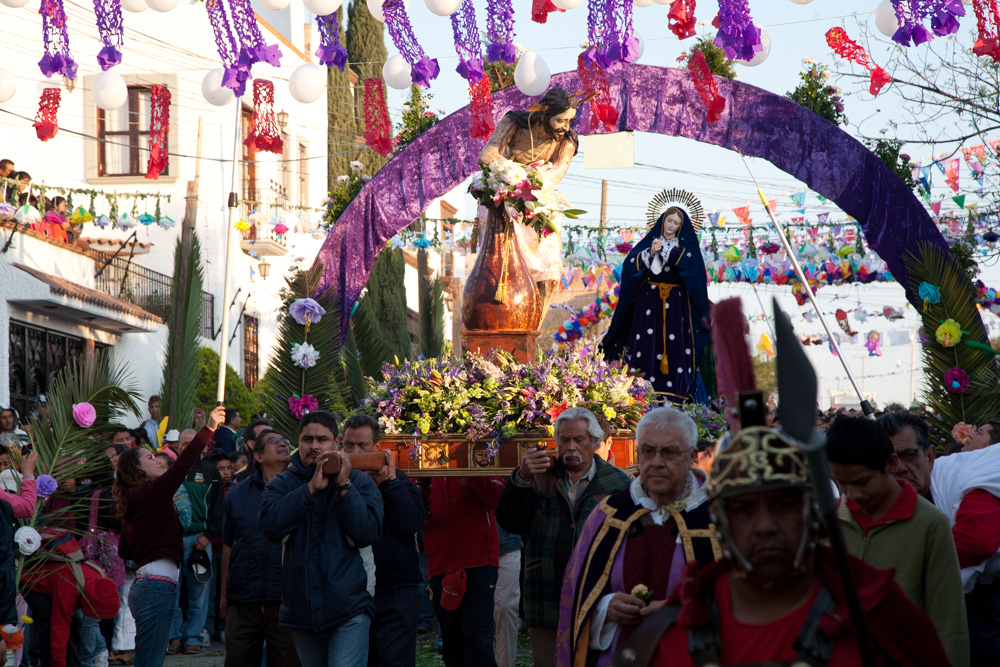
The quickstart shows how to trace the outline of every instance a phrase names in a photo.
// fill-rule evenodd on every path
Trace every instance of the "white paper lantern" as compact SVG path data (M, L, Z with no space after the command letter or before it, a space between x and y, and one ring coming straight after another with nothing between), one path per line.
M127 102L128 94L128 88L123 78L114 68L100 73L95 77L91 87L91 94L96 106L104 110L115 110L120 108Z
M655 3L651 0L633 0L633 5L636 7L648 7Z
M224 74L224 69L220 67L213 70L207 73L202 82L202 93L205 99L211 104L215 106L223 106L234 100L234 94L232 90L221 85Z
M553 4L558 8L567 11L573 9L581 4L582 0L552 0Z
M550 70L542 58L536 53L530 50L524 52L519 60L515 69L514 78L516 86L524 95L531 96L541 95L548 89L551 79Z
M673 0L653 0L656 4L665 5L670 5L672 1Z
M897 32L899 25L895 10L890 0L883 0L876 8L874 12L874 16L876 27L882 34L888 37L892 37Z
M736 59L735 62L745 66L753 67L762 63L768 58L771 48L771 42L768 31L761 27L761 40L762 50L756 53L752 59L748 61L740 59Z
M426 6L431 13L440 16L449 16L459 10L461 5L461 0L424 0Z
M335 12L341 7L341 0L303 0L303 5L311 12L317 16L325 16Z
M314 102L323 94L326 82L326 69L314 63L306 63L296 68L289 78L289 92L296 101L306 104Z
M402 56L397 54L387 60L383 66L382 70L383 78L388 86L395 89L406 89L412 85L411 70L411 66Z
M644 52L644 41L641 35L637 32L633 30L633 35L638 42L636 59L632 62L637 62L642 56Z
M814 0L791 0L793 3L799 5L804 5L809 4Z
M27 4L30 0L0 0L0 4L10 8L19 8Z
M384 23L385 19L383 9L383 4L384 0L366 0L367 7L372 16L378 21ZM409 5L409 0L403 0L404 8L408 9Z
M290 0L261 0L262 6L269 10L274 11L280 11L286 8L290 5Z
M4 103L10 100L16 92L16 84L15 79L11 71L6 69L0 68L0 103Z
M179 3L179 0L144 0L149 8L155 11L163 13L169 12L176 8Z
M148 6L144 0L122 0L121 5L127 11L134 13L140 13L146 10Z

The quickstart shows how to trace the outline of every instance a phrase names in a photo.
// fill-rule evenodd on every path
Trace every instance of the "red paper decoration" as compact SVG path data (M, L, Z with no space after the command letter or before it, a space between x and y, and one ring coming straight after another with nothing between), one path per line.
M279 135L273 107L274 97L274 86L272 81L255 78L253 87L254 111L251 131L243 143L247 146L255 146L257 150L271 152L279 155L283 153L283 141Z
M843 28L836 27L829 30L826 34L826 42L838 56L868 69L870 73L870 92L873 96L877 96L881 89L892 80L884 70L870 61L868 56L864 49L848 37Z
M673 0L668 13L668 27L671 32L681 40L695 35L696 18L695 16L696 0Z
M688 61L688 66L692 80L698 93L706 107L706 123L713 124L718 121L725 108L725 98L720 95L714 78L709 69L704 55L701 50L695 49Z
M149 156L145 178L156 180L169 164L169 157L167 148L167 138L169 130L169 107L172 96L166 86L154 85L151 89L151 113L149 137Z
M1000 11L998 11L997 0L973 0L973 8L977 19L978 37L973 49L974 53L980 56L989 56L996 62L1000 62Z
M489 139L496 127L494 117L493 103L491 94L489 77L484 75L478 82L469 86L470 106L470 133L471 137L485 140Z
M549 13L560 11L564 11L558 8L549 0L532 0L532 21L543 24L547 22L547 17Z
M39 108L33 125L36 130L37 138L44 142L54 137L58 131L58 124L57 113L61 99L61 93L59 88L45 88L40 99Z
M389 156L393 151L390 122L385 95L385 88L381 78L373 77L364 80L364 115L366 129L363 136L366 144L377 153L383 156Z
M749 225L752 221L749 216L749 206L743 206L741 207L736 207L732 209L737 218L745 225Z
M602 123L606 132L610 132L616 128L619 117L619 112L613 105L609 87L604 70L595 63L587 64L582 54L578 56L577 69L584 92L591 96L590 105L591 114L590 123L590 132L596 131Z

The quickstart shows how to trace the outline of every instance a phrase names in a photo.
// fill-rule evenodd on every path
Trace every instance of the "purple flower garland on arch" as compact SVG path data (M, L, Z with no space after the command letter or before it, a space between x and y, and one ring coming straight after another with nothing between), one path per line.
M339 35L340 27L340 11L328 15L316 17L317 26L321 36L321 44L315 53L321 64L328 67L336 66L342 73L346 67L348 56L346 48L341 44Z
M959 17L965 16L966 13L961 0L892 0L899 28L891 39L903 46L918 45L931 40L935 36L945 36L957 32L959 28ZM930 32L922 23L928 16L931 20L931 28Z
M71 80L75 80L78 67L70 53L68 33L66 25L66 16L63 5L62 0L42 0L40 5L39 12L43 19L43 39L45 52L38 64L41 71L46 78L51 78L53 74L59 74Z
M719 0L720 9L718 17L720 26L716 37L713 42L715 46L722 48L726 56L730 60L740 59L749 61L762 49L760 29L756 27L750 15L748 0Z
M412 29L403 0L385 0L383 7L385 24L396 47L411 66L411 77L414 84L426 87L430 87L430 81L436 78L440 72L440 68L436 59L429 58L420 46Z
M97 26L101 40L104 46L96 57L103 72L121 63L122 57L120 49L123 43L123 25L121 0L93 0Z
M230 0L229 8L232 19L232 24L241 45L240 54L241 59L246 55L250 65L259 62L266 62L275 67L280 67L281 52L276 44L267 45L264 40L252 6L250 0Z
M627 67L638 58L638 40L633 33L633 0L588 0L588 36L589 48L584 52L583 57L586 64L596 64L610 74Z
M508 65L513 65L516 61L516 54L513 42L514 32L514 12L512 0L488 0L487 17L487 60L491 62L502 62Z
M460 76L473 84L477 83L482 77L484 73L484 65L481 50L473 0L463 0L460 10L450 15L456 51L459 57L459 63L456 69Z
M218 52L225 68L222 85L233 90L235 95L241 96L245 93L246 83L251 77L251 66L258 62L267 62L276 67L280 65L281 54L277 45L266 45L262 36L249 0L229 0L229 16L225 11L224 0L206 0L205 6L212 26Z

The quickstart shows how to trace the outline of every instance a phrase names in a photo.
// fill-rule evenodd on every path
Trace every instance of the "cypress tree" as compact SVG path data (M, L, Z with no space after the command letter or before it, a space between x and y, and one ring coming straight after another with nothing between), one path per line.
M411 356L411 345L410 336L406 326L407 320L406 290L404 285L405 263L402 249L385 248L376 258L367 285L368 293L359 306L359 310L368 309L367 315L373 315L378 323L377 331L381 334L386 357L391 362L395 357L401 361ZM373 364L365 363L365 373L372 375L378 373L378 367L372 368ZM360 311L356 317L361 317Z
M357 136L362 135L365 131L364 106L364 80L368 78L381 77L382 67L388 57L384 39L384 26L372 17L364 0L352 0L347 8L348 20L346 44L350 66L358 76L358 81L355 87L354 102ZM365 166L365 172L373 175L389 160L364 147L358 158Z
M444 341L444 320L442 287L440 277L432 279L430 269L428 265L428 255L426 250L422 248L418 250L418 299L420 328L419 341L419 351L426 358L435 358L441 355Z
M328 88L327 93L328 125L328 159L327 163L328 177L328 193L333 189L337 176L350 173L349 168L350 161L357 159L361 151L347 152L352 144L356 144L358 135L354 113L353 92L348 68L341 72L337 67L327 67ZM344 40L343 17L345 11L341 10L338 14L341 44Z

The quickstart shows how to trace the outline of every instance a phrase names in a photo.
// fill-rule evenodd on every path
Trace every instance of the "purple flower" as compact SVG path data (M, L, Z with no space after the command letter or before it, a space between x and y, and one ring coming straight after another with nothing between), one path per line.
M953 394L960 395L965 393L968 389L970 385L970 378L967 372L957 367L953 367L946 372L944 376L944 382L946 390Z
M289 308L289 313L298 324L305 325L308 317L311 323L316 323L320 322L322 316L326 314L325 309L312 298L302 298L294 301Z
M40 497L47 497L53 494L58 488L58 483L55 478L47 474L42 474L37 478L36 483L37 495Z
M87 402L82 402L73 405L72 410L72 415L77 425L83 428L89 428L96 422L96 412L94 406Z

